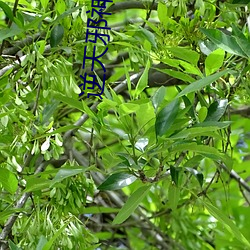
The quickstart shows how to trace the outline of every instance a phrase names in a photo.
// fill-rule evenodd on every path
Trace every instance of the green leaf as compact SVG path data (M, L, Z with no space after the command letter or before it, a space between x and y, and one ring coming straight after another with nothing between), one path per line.
M91 207L84 207L80 208L81 215L82 214L97 214L110 213L114 213L119 212L120 209L111 207L94 206L89 206Z
M11 9L7 4L2 1L0 1L0 8L2 8L6 16L12 21L14 21L14 17L13 13Z
M177 167L170 166L170 172L171 178L175 185L178 186L179 174L179 172L182 170L179 168L175 168Z
M50 43L51 47L56 47L61 41L63 37L64 33L64 29L62 25L60 24L59 24L55 26L54 27L51 32L50 41Z
M135 112L140 109L140 105L139 104L131 103L121 103L123 104L119 105L120 113L123 114L130 114Z
M228 100L226 99L221 99L223 100L216 101L210 105L208 109L208 113L206 118L204 122L213 121L219 121L220 119L224 114L226 110L228 104Z
M7 169L3 168L0 168L0 182L4 188L5 189L12 194L14 194L16 191L18 187L18 181L16 177L12 172Z
M136 87L134 95L136 99L142 91L147 87L148 83L148 73L150 66L150 61L148 60L144 71L139 80Z
M237 42L240 47L249 58L250 56L250 43L244 36L244 39L243 39L239 37L235 37L235 38Z
M82 3L81 5L79 5L75 7L73 7L73 8L66 11L57 17L55 21L54 20L53 24L58 23L58 22L74 12L78 11L79 9L83 7Z
M239 240L246 246L249 248L250 248L250 243L240 231L233 221L228 218L223 212L211 204L200 199L203 203L210 214L214 217L220 222L221 222L226 229L234 236Z
M208 29L200 28L201 32L202 32L213 42L220 48L232 54L238 55L242 57L246 57L246 55L241 48L237 42L236 38L232 36L229 36L225 34L221 31L216 29Z
M70 223L68 222L66 223L67 222L63 222L65 223L61 228L55 232L53 236L45 245L42 250L47 250L51 249L52 246L54 242L65 229L68 225Z
M180 189L174 184L176 183L171 182L168 190L168 203L170 208L174 211L177 209L178 202L180 197Z
M47 104L44 105L44 108L42 114L42 124L47 124L45 123L49 122L50 118L51 118L57 108L58 108L59 102L60 101L52 100L51 103Z
M43 235L41 235L37 246L36 249L37 250L43 250L43 248L46 244L48 242L45 236Z
M137 178L133 175L124 172L121 172L113 174L106 179L98 188L100 190L117 190L129 185L134 182Z
M167 12L167 7L165 3L159 2L158 4L157 11L158 17L161 23L166 24L167 24L168 19Z
M192 126L195 127L217 127L217 129L222 129L227 127L233 123L230 121L216 122L218 121L203 121L205 122L198 123Z
M202 173L193 168L186 167L185 169L193 175L195 176L199 183L202 188L202 186L204 181L204 177Z
M121 209L117 215L112 223L113 224L120 224L126 220L134 211L136 209L143 199L147 194L151 186L149 185L145 185L139 188L131 195L130 196L127 201Z
M232 71L228 70L224 70L220 72L219 72L201 79L194 82L189 85L177 95L177 98L187 94L193 92L200 90L210 84L217 80L224 75Z
M26 187L24 191L25 192L37 191L42 190L49 188L51 184L51 180L46 179L41 177L38 178L37 176L26 177Z
M205 61L205 72L207 76L210 75L220 69L223 64L224 61L225 51L221 49L218 49L209 54Z
M162 86L159 88L158 88L154 95L153 95L151 99L153 106L156 112L158 108L163 101L166 93L166 87Z
M174 99L173 101L160 111L158 115L156 117L155 126L156 136L161 136L165 134L167 132L174 122L178 113L179 107L179 103L178 99Z
M80 173L85 172L86 169L82 167L78 167L77 165L77 167L69 166L70 167L61 168L58 172L54 178L51 183L51 186L55 184L56 183L60 182L66 178L68 178L68 177L76 175Z
M16 245L10 240L8 241L10 249L11 250L23 250L20 248Z
M187 74L182 72L171 69L160 69L156 68L156 70L164 73L175 78L179 79L183 81L189 82L190 83L195 81L195 79Z
M0 30L0 41L2 41L7 38L14 36L16 36L23 32L24 30L19 28L19 27L15 25L10 28Z
M200 122L203 122L205 119L207 115L208 109L204 106L202 106L198 112L198 117Z
M188 139L193 138L195 137L204 135L204 136L208 133L206 132L214 131L220 128L216 127L192 127L187 129L186 129L170 137L170 139Z
M153 33L146 29L139 26L139 31L136 32L136 36L139 32L139 36L143 39L142 40L146 41L145 40L149 41L151 45L153 48L157 48L157 44L155 40L155 36L154 33Z
M1 211L0 214L0 222L2 223L6 222L4 221L7 220L9 216L15 213L22 212L24 211L23 207L22 209L18 208L20 209L15 209L7 207L5 211Z
M85 112L85 108L84 110L82 103L76 99L71 98L67 96L65 96L59 93L55 92L54 91L53 96L54 98L62 102L67 104L72 107L77 109L83 112Z
M40 0L41 4L44 9L46 9L49 2L49 0Z
M179 58L191 63L192 65L196 66L199 60L200 54L197 52L189 49L178 47L171 47L173 48L168 48L169 51L172 52L175 57Z

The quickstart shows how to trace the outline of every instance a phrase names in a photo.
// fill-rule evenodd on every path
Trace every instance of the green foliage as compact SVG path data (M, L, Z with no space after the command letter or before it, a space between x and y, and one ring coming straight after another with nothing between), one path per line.
M91 60L86 60L85 68L82 67L85 45L90 53L94 45L86 41L87 19L91 14L91 1L64 0L56 1L18 1L15 8L14 1L0 2L0 38L1 42L0 73L0 134L0 245L7 244L10 249L150 249L249 249L249 210L250 198L249 175L250 144L249 131L249 93L249 41L247 1L203 1L173 0L148 3L139 1L114 1L115 5L106 4L112 15L103 15L103 19L107 20L111 30L97 29L102 36L109 35L108 52L100 59L106 68L106 82L103 99L79 97L81 79L78 75L91 72ZM96 55L100 55L105 48L99 37L96 44ZM95 73L100 84L103 76L99 66L95 62ZM94 13L93 20L102 18Z

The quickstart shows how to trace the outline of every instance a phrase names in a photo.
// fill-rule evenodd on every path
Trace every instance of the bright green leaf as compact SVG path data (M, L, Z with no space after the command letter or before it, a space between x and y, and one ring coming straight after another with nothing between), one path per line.
M212 74L218 70L220 69L223 64L225 55L225 51L221 49L218 49L209 54L205 61L205 72L207 76Z
M167 14L167 7L165 3L161 2L158 3L157 11L158 17L161 23L166 24L167 24L168 17Z
M18 181L16 177L12 172L7 169L3 168L0 168L0 182L5 189L12 194L14 194L16 191L18 187Z

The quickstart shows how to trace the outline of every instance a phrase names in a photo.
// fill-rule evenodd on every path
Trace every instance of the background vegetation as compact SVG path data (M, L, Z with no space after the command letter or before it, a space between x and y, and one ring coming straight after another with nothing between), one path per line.
M250 145L249 68L250 46L248 1L242 0L226 1L204 0L134 1L116 1L107 4L107 11L113 14L104 16L112 30L100 32L110 35L107 52L101 59L107 70L107 77L103 99L83 96L79 99L81 79L79 75L90 71L91 61L87 61L85 69L82 69L85 44L91 50L93 43L85 43L88 16L85 11L91 10L91 1L63 0L54 1L42 0L9 0L0 2L0 66L0 190L0 249L34 249L38 250L59 249L227 249L250 249L250 222L249 149ZM98 53L104 51L105 46L99 41L97 47ZM100 69L95 71L100 82L104 75Z

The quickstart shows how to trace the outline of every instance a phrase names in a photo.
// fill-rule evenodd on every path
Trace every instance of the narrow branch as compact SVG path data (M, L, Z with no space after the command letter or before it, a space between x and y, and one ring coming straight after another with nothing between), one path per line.
M250 187L237 173L233 170L230 171L223 163L218 165L229 174L232 179L236 180L239 184L241 186L247 191L250 192Z

